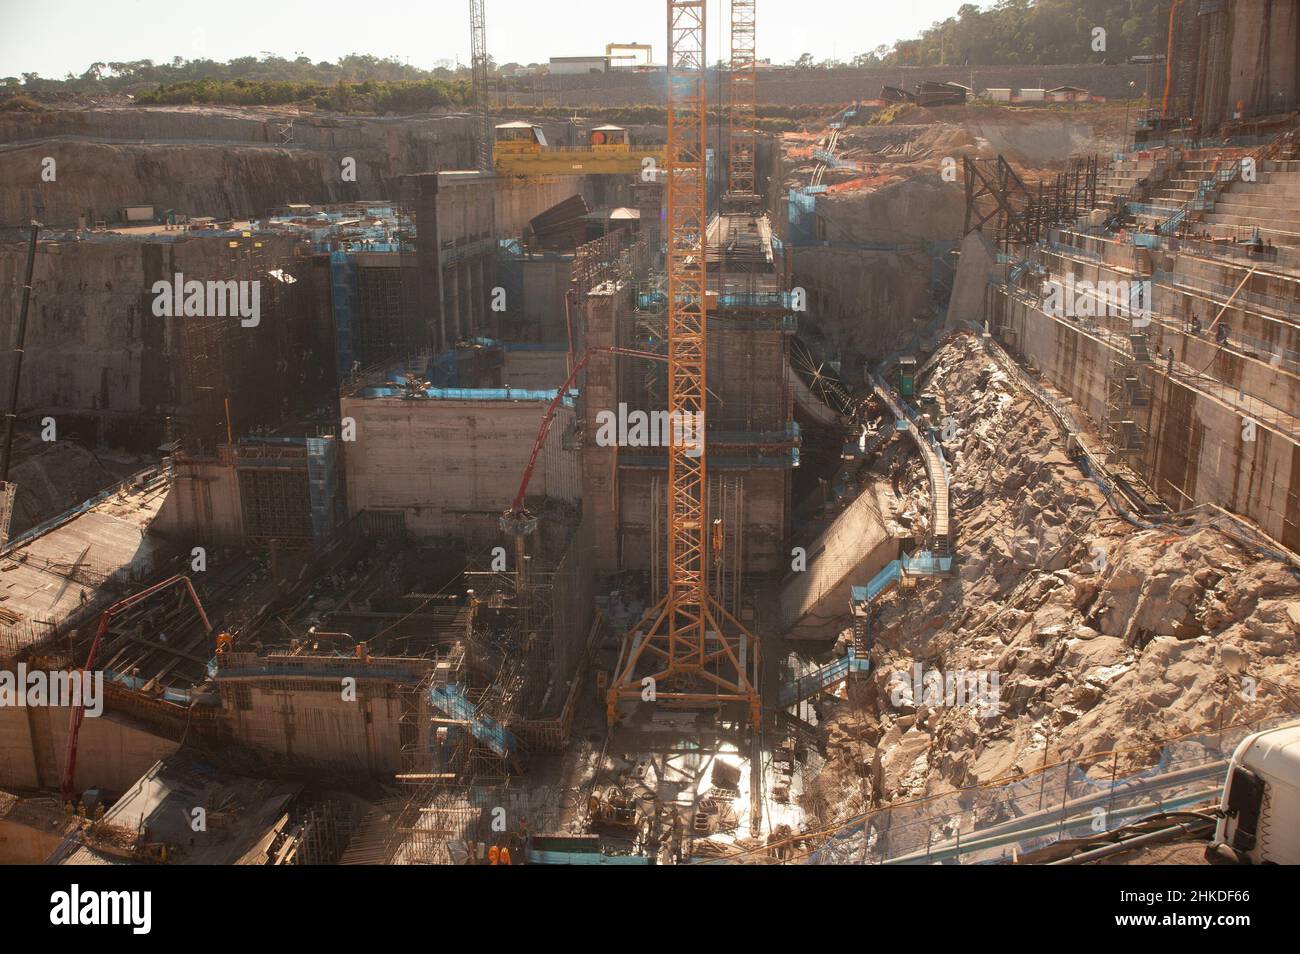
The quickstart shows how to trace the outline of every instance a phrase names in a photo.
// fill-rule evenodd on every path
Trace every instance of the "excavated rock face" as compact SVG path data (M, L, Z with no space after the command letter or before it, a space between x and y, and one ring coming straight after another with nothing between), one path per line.
M958 572L953 579L924 579L885 598L875 631L871 682L861 693L825 706L829 764L821 779L823 796L845 811L1004 778L1056 762L1293 711L1300 694L1300 574L1210 526L1139 529L1119 516L1062 451L1052 419L995 366L972 336L947 343L926 388L938 393L955 426L946 445L953 473L951 494L958 531ZM890 681L919 663L925 671L997 674L997 707L926 697L891 700ZM1145 768L1119 758L1121 772Z
M398 196L401 175L434 169L465 168L471 163L470 123L465 117L420 115L394 119L298 115L296 110L191 106L154 108L50 110L41 113L0 116L0 143L11 144L0 167L0 223L20 223L30 218L33 189L45 157L56 160L57 188L41 189L42 221L51 226L75 226L83 214L89 222L116 221L121 206L150 204L160 213L170 208L192 215L234 216L260 215L287 202L327 203ZM339 162L345 155L357 160L357 181L343 182Z

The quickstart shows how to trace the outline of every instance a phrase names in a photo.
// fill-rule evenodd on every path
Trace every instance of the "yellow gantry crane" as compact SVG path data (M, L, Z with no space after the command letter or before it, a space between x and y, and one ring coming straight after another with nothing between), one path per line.
M507 122L492 127L488 107L489 57L486 46L484 0L470 0L471 58L471 92L477 167L482 171L516 176L641 174L662 168L665 152L659 145L633 148L626 128L610 125L600 126L589 131L587 144L577 147L553 147L548 145L541 127L527 122ZM610 44L614 48L650 51L650 47L636 44Z
M668 452L667 593L626 636L607 696L607 716L612 725L619 717L619 703L630 700L650 700L690 706L743 702L752 727L761 726L758 641L714 599L709 590L706 412L707 353L706 262L707 221L705 0L667 0L669 28L666 182L668 406L671 436Z
M652 58L652 46L648 44L630 43L608 43L605 49L605 56L612 67L614 59L627 60L636 60L640 58L639 54L643 52L645 56L644 62L640 64L632 64L650 67ZM620 50L633 51L629 53L615 55L614 50Z
M548 145L543 130L535 124L517 121L499 124L495 128L495 141L493 153L494 168L500 174L521 176L538 175L572 175L639 174L646 170L662 168L666 152L662 146L632 147L627 129L613 125L605 125L593 128L587 134L587 144L577 147L555 147Z

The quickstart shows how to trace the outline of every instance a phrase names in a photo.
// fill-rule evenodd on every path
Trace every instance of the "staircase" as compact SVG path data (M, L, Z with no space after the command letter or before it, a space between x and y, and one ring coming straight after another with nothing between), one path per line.
M520 746L515 735L490 716L479 712L465 694L464 689L458 684L434 684L429 689L429 703L451 719L461 723L472 736L494 753L517 765L520 753Z
M869 436L864 443L860 441L849 441L842 447L842 455L851 458L868 459L887 444L898 432L896 428L891 426L882 426L879 430Z
M1249 239L1257 229L1260 236L1275 245L1300 247L1300 160L1266 160L1259 163L1255 181L1248 182L1237 179L1227 184L1214 198L1203 219L1205 229L1217 237Z
M872 374L869 381L895 419L895 427L884 426L867 441L866 454L872 452L899 431L906 430L920 449L930 481L933 507L932 548L888 562L864 586L855 585L850 588L850 604L853 617L853 643L845 656L783 685L777 694L777 708L786 709L855 675L869 672L870 614L872 605L883 595L901 584L907 576L950 575L953 563L949 526L948 473L941 449L930 435L921 433L912 419L913 411L903 405L884 381ZM849 444L854 454L864 452L855 444Z
M785 709L793 706L844 681L850 674L867 672L869 668L869 659L858 657L852 649L847 655L781 686L778 692L777 703L778 708Z

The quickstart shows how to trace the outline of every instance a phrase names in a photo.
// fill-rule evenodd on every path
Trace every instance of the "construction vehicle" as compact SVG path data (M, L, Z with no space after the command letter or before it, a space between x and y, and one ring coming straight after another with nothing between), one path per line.
M602 125L588 131L586 145L576 147L556 147L548 144L543 130L537 125L521 121L496 124L492 166L499 174L520 176L541 175L572 175L639 174L644 170L661 169L665 156L664 146L632 146L628 130L617 125Z
M1214 840L1215 846L1228 846L1243 860L1259 864L1300 864L1300 720L1249 735L1238 745L1229 763Z
M598 826L606 826L634 830L639 826L639 815L636 802L616 785L610 785L602 792L598 789L590 796L588 805L591 823Z
M212 627L191 582L187 576L177 574L108 606L102 613L82 671L82 678L89 678L99 649L112 618L148 598L178 583L182 583L196 609L205 633L211 634ZM79 733L85 713L83 692L71 711L61 795L65 803L72 802Z
M917 360L914 356L906 355L898 359L897 363L896 386L901 397L911 400L915 395L915 387L917 372Z

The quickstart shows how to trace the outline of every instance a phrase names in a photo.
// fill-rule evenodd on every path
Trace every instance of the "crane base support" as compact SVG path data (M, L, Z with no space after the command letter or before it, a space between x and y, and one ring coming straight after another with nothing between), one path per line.
M663 702L686 708L743 703L750 725L757 730L761 725L761 696L758 688L759 640L710 596L702 609L707 635L701 642L694 633L679 632L674 635L669 632L669 615L666 596L626 633L613 680L607 692L607 720L611 726L619 722L621 702ZM682 643L695 640L694 652L683 652Z

